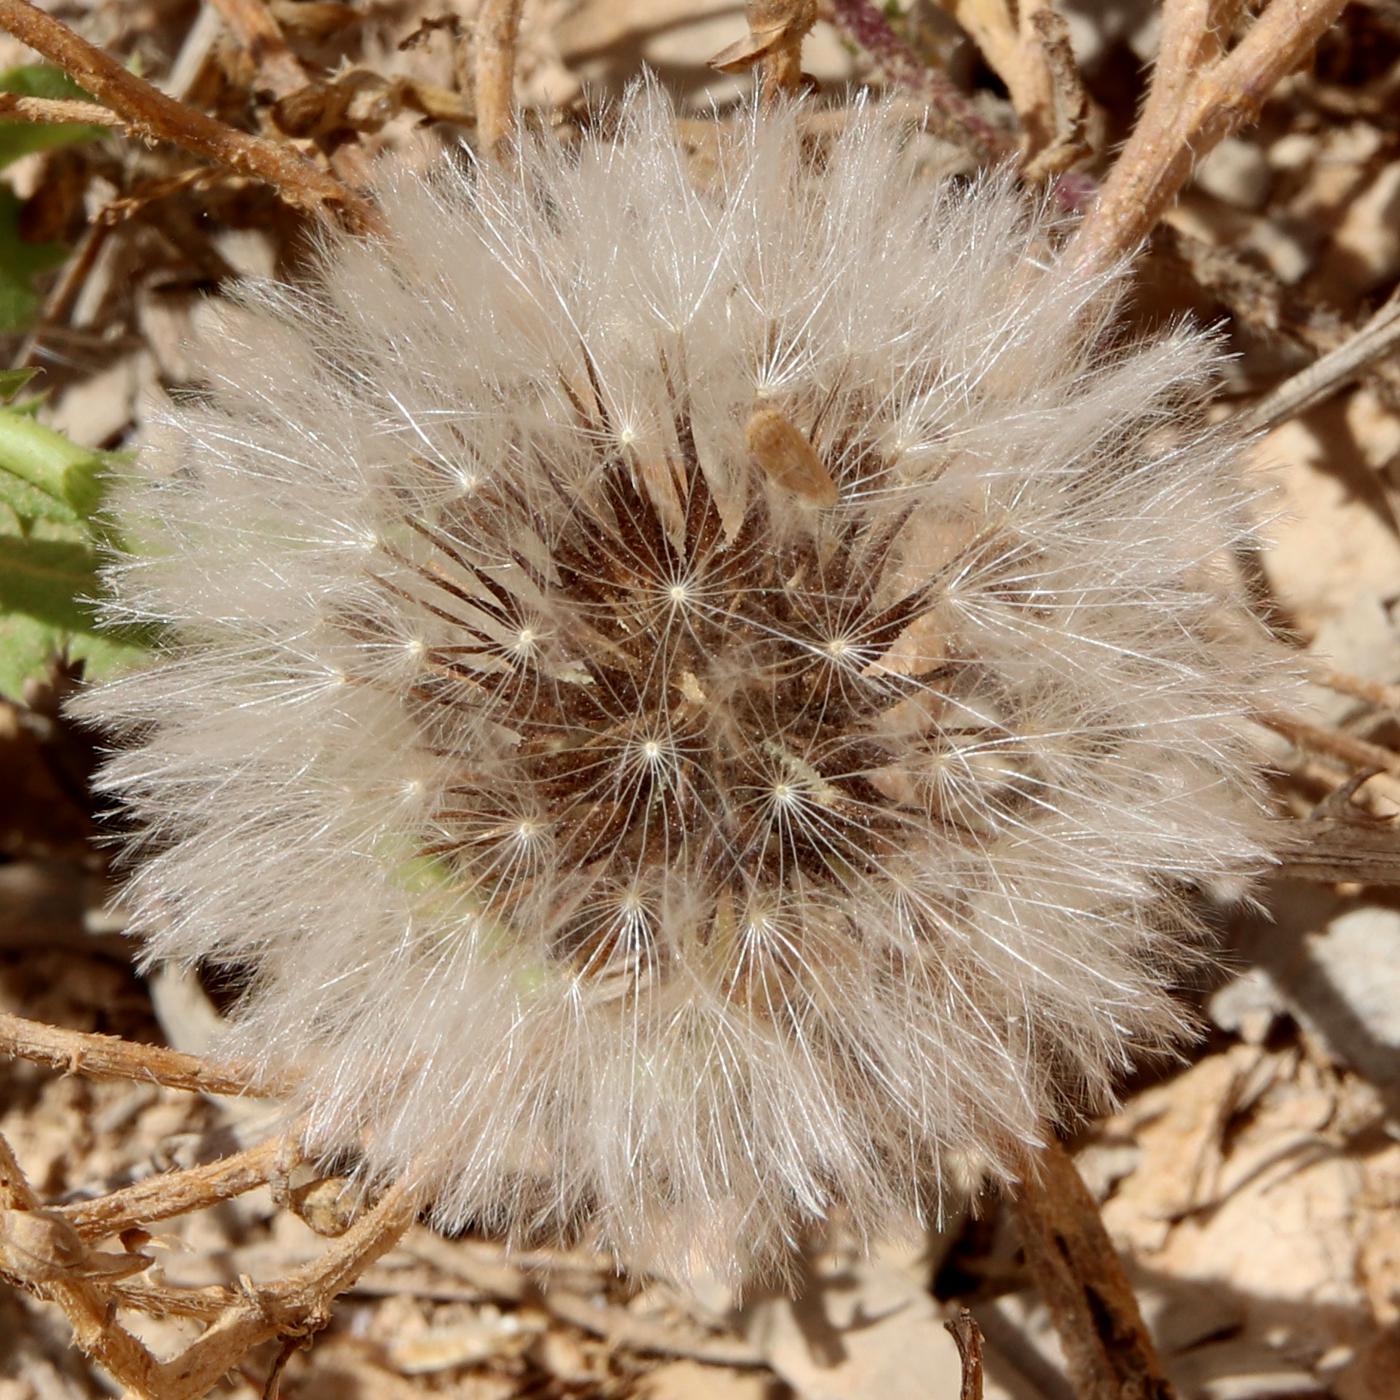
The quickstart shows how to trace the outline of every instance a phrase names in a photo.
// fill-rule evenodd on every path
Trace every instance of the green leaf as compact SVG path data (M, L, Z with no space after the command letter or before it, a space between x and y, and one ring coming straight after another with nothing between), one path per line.
M96 550L80 538L65 537L61 527L51 532L59 538L17 532L0 536L0 614L18 613L55 628L80 629L88 624L88 613L80 599L98 592Z
M62 262L68 250L62 243L30 244L21 237L19 229L20 201L11 189L0 184L0 333L20 331L29 325L38 309L39 299L33 287L34 276Z
M27 680L42 676L53 659L66 653L71 660L83 660L88 678L101 678L138 658L149 640L129 632L98 631L90 599L101 593L96 548L78 538L63 538L68 531L79 535L79 527L49 526L59 538L17 533L0 534L0 695L22 701Z
M0 697L23 703L26 684L31 680L42 678L54 658L66 655L70 661L83 661L85 676L90 680L99 680L117 673L137 660L147 649L148 643L141 641L132 642L92 630L66 631L20 613L0 615Z
M39 372L33 367L0 371L0 400L10 402L30 381Z
M0 334L26 329L40 305L32 284L36 275L61 263L68 249L61 243L29 243L20 236L19 222L21 202L10 187L0 185ZM32 153L104 137L108 128L84 123L37 123L22 121L0 121L0 168ZM0 91L49 99L85 99L88 95L60 70L46 65L24 65L0 72Z
M66 653L70 659L83 661L89 677L105 675L134 659L150 642L134 630L98 629L92 600L100 595L99 548L93 517L103 495L102 469L118 457L81 447L15 409L0 409L0 695L21 700L26 681L42 675L53 658Z
M88 521L100 503L102 492L100 473L120 457L80 446L16 409L0 409L0 503L8 504L19 515L37 518L37 513L15 503L14 482L21 482L63 509L65 518Z
M108 128L86 123L36 123L21 121L2 121L0 125L0 169L27 154L106 137ZM0 91L48 99L91 100L86 92L58 69L47 65L24 65L0 72Z

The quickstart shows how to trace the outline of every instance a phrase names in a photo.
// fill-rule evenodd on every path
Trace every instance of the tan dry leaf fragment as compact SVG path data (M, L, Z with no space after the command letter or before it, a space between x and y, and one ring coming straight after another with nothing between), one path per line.
M760 406L753 411L745 426L745 438L753 459L776 484L821 507L829 508L837 504L839 493L835 482L808 439L788 418L776 409Z

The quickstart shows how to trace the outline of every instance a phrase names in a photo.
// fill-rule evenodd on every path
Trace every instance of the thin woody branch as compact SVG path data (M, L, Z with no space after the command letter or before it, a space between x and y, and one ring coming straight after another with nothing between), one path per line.
M1077 231L1072 248L1085 261L1106 265L1128 255L1147 236L1190 177L1195 165L1226 137L1255 119L1273 88L1306 57L1345 6L1347 0L1272 0L1232 50L1225 48L1230 28L1242 11L1238 0L1166 0L1157 65L1142 115L1103 186L1100 197Z
M48 99L0 92L0 118L26 121L38 124L61 123L77 123L106 126L130 131L124 119L117 113L99 104L73 99Z
M159 1400L198 1400L254 1347L275 1337L289 1338L313 1334L328 1322L330 1303L400 1239L416 1219L420 1203L414 1190L403 1180L390 1187L371 1210L317 1259L282 1282L248 1292L245 1298L206 1330L200 1338L177 1357L158 1368Z
M1400 686L1350 674L1322 664L1315 664L1310 668L1313 681L1337 692L1363 701L1371 705L1400 714Z
M264 0L211 0L214 6L246 51L260 82L280 102L316 86L288 44L281 27ZM369 185L371 170L364 150L352 140L337 146L328 157L331 168L341 180L356 188Z
M15 1260L0 1252L0 1271L6 1271L38 1295L56 1303L69 1319L77 1346L138 1397L152 1396L159 1364L142 1344L110 1316L107 1303L99 1287L80 1278L57 1278L29 1283L14 1272ZM0 1136L0 1209L34 1214L43 1208L23 1173L7 1142Z
M1361 377L1371 366L1391 356L1400 344L1400 294L1394 294L1356 333L1289 378L1240 415L1239 426L1246 433L1270 429L1317 406Z
M1051 1314L1062 1345L1077 1400L1173 1400L1175 1392L1167 1379L1120 1261L1104 1227L1099 1210L1068 1153L1051 1134L1045 1146L1027 1157L1020 1181L1007 1199L1022 1241L1028 1269Z
M285 1143L276 1137L230 1160L139 1185L95 1203L46 1209L24 1176L7 1143L0 1136L0 1222L25 1222L28 1230L0 1230L0 1270L34 1294L55 1301L69 1318L78 1346L118 1381L135 1400L198 1400L256 1345L274 1338L293 1339L309 1335L327 1324L333 1300L400 1239L418 1215L419 1197L409 1175L389 1187L377 1203L316 1259L280 1282L257 1288L245 1284L185 1290L123 1278L130 1268L92 1279L84 1276L84 1264L122 1263L126 1256L87 1252L82 1237L96 1238L139 1222L180 1214L261 1184L277 1169ZM162 1363L113 1318L114 1303L153 1314L206 1319L209 1325L200 1337L176 1357ZM13 1239L54 1240L53 1258L34 1259L16 1251ZM143 1257L130 1256L139 1268Z
M212 1066L200 1058L158 1046L140 1044L113 1037L58 1028L6 1013L0 1013L0 1054L27 1059L61 1071L102 1079L121 1079L156 1083L178 1089L211 1094L237 1096L278 1097L286 1093L290 1085L260 1078L243 1066Z
M833 0L834 22L869 54L887 80L920 96L940 120L940 126L972 149L979 159L990 161L1007 158L1014 153L1014 144L1002 133L996 130L975 108L946 75L921 61L896 33L882 11L868 0Z
M769 106L783 96L799 93L802 87L801 50L803 41L816 19L816 0L750 0L748 11L750 27L755 36L764 35L765 47L760 63L760 102Z
M119 62L25 0L0 0L0 26L57 65L120 118L122 127L137 139L166 142L273 187L286 202L314 213L337 212L360 228L374 227L377 217L372 205L284 142L275 142L237 130L171 98L151 84L127 71Z
M298 60L288 46L280 26L262 0L211 0L214 6L245 48L254 67L266 81L274 96L283 97L305 85L307 77Z
M475 66L474 85L478 137L481 151L497 157L514 131L515 115L514 83L517 45L523 0L483 0L475 34Z
M944 1323L944 1327L951 1335L958 1349L961 1368L960 1400L982 1400L984 1392L984 1366L983 1359L984 1341L980 1328L969 1310L963 1306L955 1318Z
M1298 749L1318 754L1359 770L1374 770L1400 777L1400 755L1388 748L1339 731L1325 728L1291 715L1274 712L1260 712L1255 716L1261 723L1287 739Z
M277 1169L283 1146L282 1138L273 1137L230 1157L187 1170L159 1174L96 1199L54 1207L54 1211L69 1221L84 1240L99 1240L131 1228L179 1216L237 1196L265 1184Z
M1024 164L1030 179L1058 172L1083 153L1082 128L1089 105L1070 50L1065 22L1052 0L1021 0L1013 6L1002 0L944 0L944 7L970 35L988 63L1003 80L1022 127ZM837 0L839 6L852 0Z

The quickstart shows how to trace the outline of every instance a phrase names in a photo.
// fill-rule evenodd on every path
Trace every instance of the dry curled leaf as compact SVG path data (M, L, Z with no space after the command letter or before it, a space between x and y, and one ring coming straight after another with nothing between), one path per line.
M330 82L312 82L279 100L272 108L273 119L281 130L290 136L302 138L326 135L336 130L378 131L395 115L400 106L392 84L375 74L362 70L353 70Z
M331 0L270 0L268 7L273 17L286 33L293 36L317 39L339 32L359 22L362 16L354 7Z
M152 1262L149 1256L137 1253L119 1255L89 1250L74 1227L63 1217L51 1211L13 1209L0 1212L0 1269L26 1283L43 1284L66 1279L89 1278L119 1279L142 1271Z
M816 0L752 0L747 7L749 34L727 46L712 58L711 66L723 72L742 72L786 42L806 34L815 22L817 11Z

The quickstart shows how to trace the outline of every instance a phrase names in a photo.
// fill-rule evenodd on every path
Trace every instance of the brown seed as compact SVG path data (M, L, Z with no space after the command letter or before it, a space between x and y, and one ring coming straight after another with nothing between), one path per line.
M839 497L837 486L808 439L780 411L767 407L758 407L751 414L744 429L751 456L776 484L823 508L837 505Z
M341 1177L330 1177L316 1180L291 1191L291 1204L297 1215L317 1234L332 1238L342 1236L354 1222L358 1209L363 1202L348 1179Z

